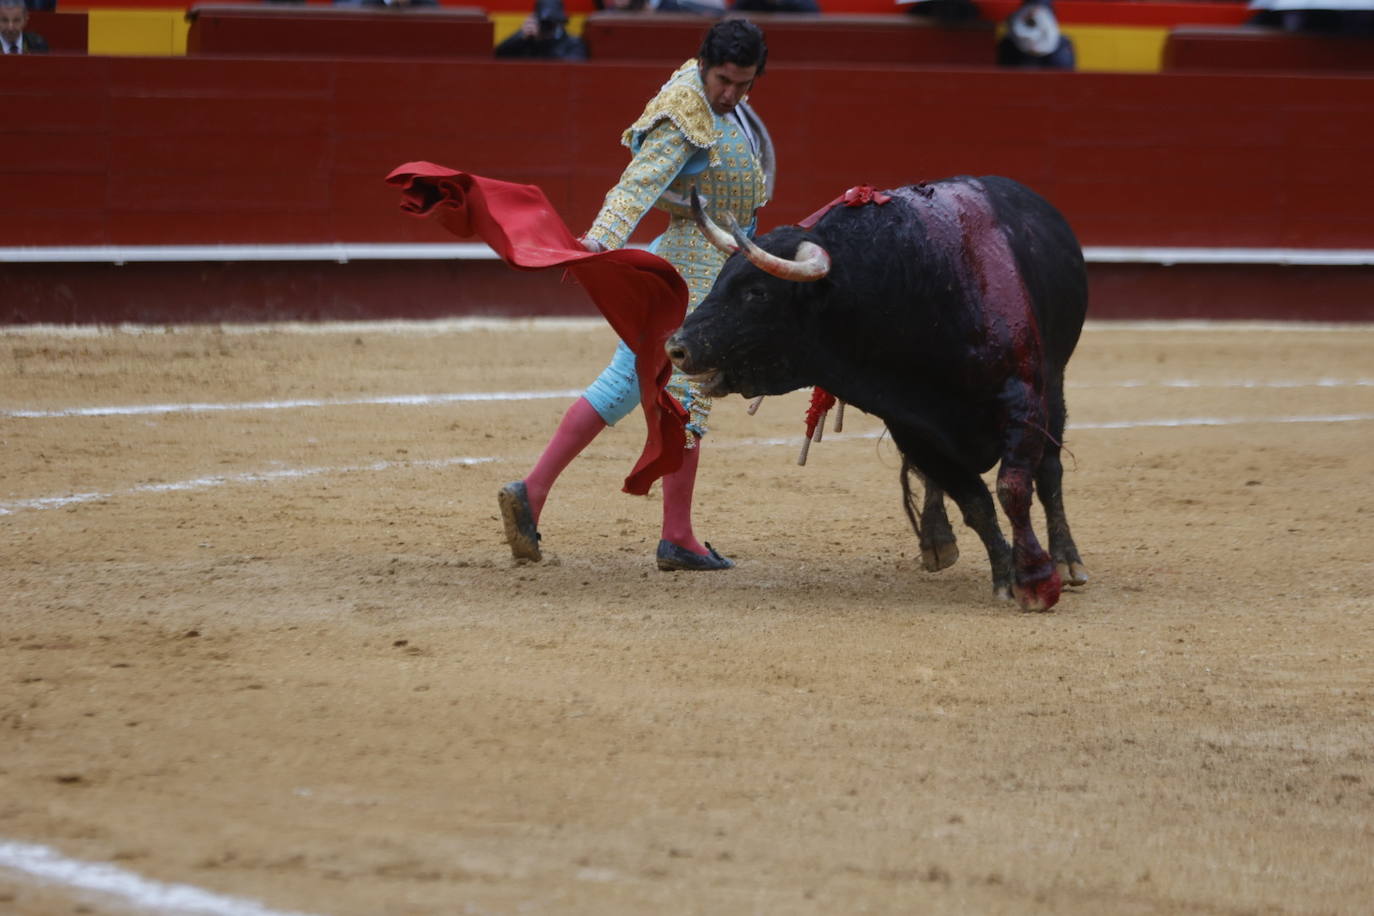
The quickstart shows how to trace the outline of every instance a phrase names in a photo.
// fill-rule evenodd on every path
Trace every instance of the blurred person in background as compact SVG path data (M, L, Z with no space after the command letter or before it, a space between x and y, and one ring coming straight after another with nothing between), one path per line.
M1252 15L1248 23L1280 28L1286 31L1326 34L1374 36L1374 0L1252 0L1249 5Z
M1019 68L1074 70L1076 65L1075 51L1071 40L1060 32L1052 6L1052 0L1025 0L1020 8L1008 17L1005 32L996 47L996 61L999 66Z
M597 10L616 12L686 12L720 17L726 10L725 0L594 0Z
M586 60L588 55L585 41L566 32L568 19L561 0L537 0L534 10L525 20L518 31L498 44L495 49L495 56L499 58L536 58L574 60Z
M896 5L900 8L904 7L908 14L930 20L941 25L953 23L970 22L979 19L979 12L975 3L970 0L896 0Z
M49 52L49 46L42 36L32 32L25 31L28 23L28 9L23 0L0 0L0 49L5 54L40 54Z
M821 9L818 0L735 0L732 6L733 10L743 12L783 13L820 13Z

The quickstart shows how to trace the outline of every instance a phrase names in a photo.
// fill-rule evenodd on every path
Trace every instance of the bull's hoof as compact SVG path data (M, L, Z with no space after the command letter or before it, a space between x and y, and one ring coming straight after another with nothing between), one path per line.
M937 572L954 565L960 556L956 542L950 541L933 545L922 545L922 563L923 569L929 572Z
M1082 586L1088 584L1089 576L1085 566L1080 561L1066 564L1062 563L1057 565L1056 570L1062 582L1070 586Z
M1061 579L1056 571L1049 578L1035 582L1013 585L1013 592L1018 605L1025 612L1045 612L1051 610L1058 601L1061 591Z

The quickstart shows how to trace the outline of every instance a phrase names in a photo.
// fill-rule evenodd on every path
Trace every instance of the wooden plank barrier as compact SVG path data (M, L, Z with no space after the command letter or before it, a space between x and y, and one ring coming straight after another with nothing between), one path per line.
M572 227L584 229L628 159L618 136L666 76L664 64L474 60L252 59L207 57L130 58L0 55L0 84L6 85L8 117L0 128L6 219L0 221L0 245L382 242L440 241L443 233L427 223L402 217L382 176L401 162L423 158L499 178L540 184ZM778 56L753 91L780 153L777 198L763 213L764 227L796 221L853 184L889 186L954 174L1006 174L1035 187L1067 213L1086 244L1374 249L1374 183L1359 180L1374 157L1374 77L1357 75L1076 73L799 64ZM649 238L659 227L651 218L639 237Z
M290 5L205 4L193 6L186 15L191 25L187 39L187 55L236 55L255 54L346 57L491 57L493 45L493 26L483 9L474 7L377 7L355 8Z

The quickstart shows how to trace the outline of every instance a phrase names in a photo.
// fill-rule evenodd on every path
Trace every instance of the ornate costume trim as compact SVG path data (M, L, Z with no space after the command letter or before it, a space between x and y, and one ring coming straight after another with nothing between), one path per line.
M714 146L722 135L701 84L696 59L689 59L677 69L657 95L649 101L641 115L623 134L622 143L633 151L635 137L646 132L663 119L669 119L694 147L711 150L711 164L718 164L718 158Z

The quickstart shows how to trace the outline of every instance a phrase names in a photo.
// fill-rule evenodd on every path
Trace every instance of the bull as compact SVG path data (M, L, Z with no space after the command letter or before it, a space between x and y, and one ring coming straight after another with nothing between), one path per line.
M1066 414L1063 386L1065 367L1079 339L1087 308L1086 273L1081 248L1063 215L1034 191L1008 178L962 176L875 193L859 206L833 206L806 228L787 225L751 241L733 221L728 232L710 221L693 195L696 221L712 243L732 253L709 294L664 346L676 368L699 381L708 396L780 394L814 385L883 420L902 457L900 481L905 511L919 542L924 569L934 572L951 566L959 554L942 496L948 493L987 549L995 594L1033 612L1053 608L1064 584L1083 585L1089 578L1070 531L1063 504L1061 451ZM1012 528L1011 546L1003 536L989 489L980 475L999 464L995 492ZM1049 539L1048 555L1037 539L1029 517L1033 491L1044 507ZM912 477L924 484L924 498L917 504Z

